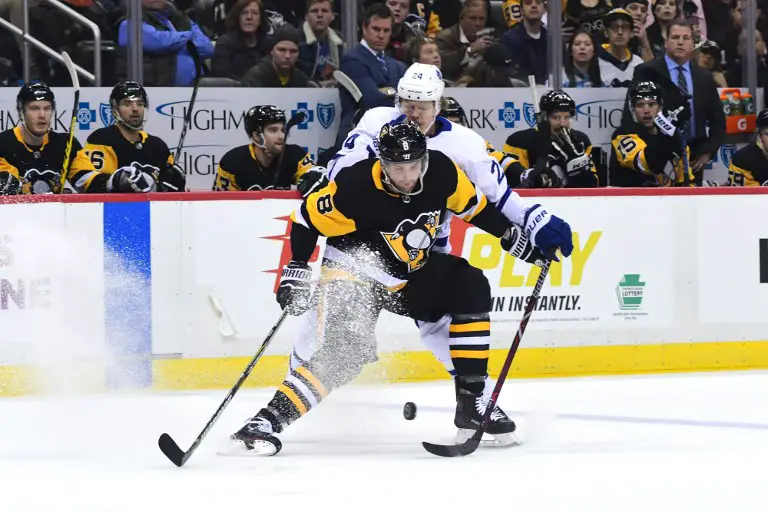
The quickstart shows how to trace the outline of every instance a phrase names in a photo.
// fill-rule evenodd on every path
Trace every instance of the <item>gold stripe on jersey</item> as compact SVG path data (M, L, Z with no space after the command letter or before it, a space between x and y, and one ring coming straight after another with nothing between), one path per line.
M13 131L14 135L18 142L20 142L29 152L33 152L34 150L28 146L24 140L20 125L14 128ZM45 148L49 142L49 135L47 132L43 137L41 146L37 151L43 152Z
M242 189L239 186L236 181L236 176L232 173L226 171L219 165L217 169L217 173L215 181L213 190L218 191L237 191Z
M475 314L473 315L453 315L449 329L449 350L451 359L458 374L484 375L486 373L490 346L490 330L491 322L488 314Z
M475 349L467 350L459 348L455 348L458 346L452 345L450 351L450 357L453 359L488 359L490 353L489 349L484 350L480 349Z
M94 179L100 174L94 167L84 149L80 149L75 156L70 167L68 174L68 179L76 190L80 192L88 191Z
M527 149L516 147L505 143L503 147L503 152L511 155L518 160L521 165L526 169L530 167L529 157Z
M0 173L6 173L10 174L19 180L21 180L21 177L17 168L11 164L4 158L0 157Z
M758 186L762 185L754 178L754 174L750 171L737 166L732 163L729 166L729 186Z
M102 173L111 175L115 173L118 168L118 160L115 151L111 146L86 143L84 150L86 155L95 169L96 170Z
M336 208L333 200L337 190L337 181L332 181L327 186L320 190L313 193L308 197L300 208L302 209L300 216L308 225L306 227L313 227L322 235L326 237L340 236L354 232L357 228L354 220L348 218ZM292 220L297 221L298 216L292 214Z
M455 191L448 198L446 207L468 223L487 206L487 200L483 194L477 189L474 186L463 171L454 163L457 175L457 183Z

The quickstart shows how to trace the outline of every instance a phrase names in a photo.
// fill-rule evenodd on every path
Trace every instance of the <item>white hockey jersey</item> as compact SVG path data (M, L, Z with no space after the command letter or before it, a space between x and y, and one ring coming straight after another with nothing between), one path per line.
M528 207L522 201L519 195L508 187L505 175L499 164L487 151L486 141L476 132L438 116L435 122L435 133L427 138L429 149L442 152L454 161L483 193L509 220L518 225L524 225L524 215ZM358 124L348 135L342 147L328 165L329 179L333 179L340 170L367 158L379 156L376 140L383 125L401 123L406 117L395 107L377 107L366 112ZM449 233L449 217L439 231L436 245L450 251L447 240Z

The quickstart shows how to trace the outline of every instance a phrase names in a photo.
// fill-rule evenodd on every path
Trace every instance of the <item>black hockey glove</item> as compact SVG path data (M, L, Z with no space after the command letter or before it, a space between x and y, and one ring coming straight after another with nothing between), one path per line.
M31 194L54 194L60 187L60 173L49 169L40 171L36 169L29 169L23 176L24 185L23 186L25 192Z
M327 169L320 166L314 166L301 176L297 185L297 188L302 197L305 198L312 193L325 187L329 182L327 175Z
M512 225L502 237L500 241L502 248L516 258L538 266L544 266L545 258L541 251L531 243L529 239L518 226Z
M560 188L562 184L561 180L555 172L549 168L545 159L541 159L536 164L534 168L525 170L520 176L520 188Z
M575 141L572 137L571 130L567 128L563 128L557 135L552 138L550 155L554 157L555 161L559 161L564 162L565 168L563 169L568 176L575 177L591 171L592 163L591 157L586 154L586 149L583 142Z
M110 178L107 184L107 189L112 192L128 192L147 193L156 191L156 184L154 176L160 171L155 167L134 162L129 166L123 167L117 170Z
M186 185L186 177L184 172L181 167L176 164L172 164L159 171L157 181L157 188L159 192L184 192Z
M2 172L0 175L0 196L17 195L21 193L21 183L19 179L15 176L7 172Z
M311 305L312 285L312 271L308 264L299 261L291 260L283 269L280 284L276 296L277 301L280 305L282 309L287 311L291 315L297 316L301 315L309 309Z

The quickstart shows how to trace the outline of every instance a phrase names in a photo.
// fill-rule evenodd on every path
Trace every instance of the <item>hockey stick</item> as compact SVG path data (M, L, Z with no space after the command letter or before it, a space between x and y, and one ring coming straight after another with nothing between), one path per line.
M195 101L199 87L200 79L202 75L202 62L198 50L192 41L187 41L187 50L194 62L195 66L195 78L193 84L193 89L188 108L186 113L180 138L175 151L173 163L177 165L183 146L188 127L191 123Z
M61 55L71 78L72 86L74 90L74 102L73 106L70 126L68 134L67 144L66 144L60 179L60 192L63 193L68 176L69 169L72 158L72 151L74 140L74 135L77 122L77 114L79 106L80 90L79 78L73 62L67 52L62 52Z
M547 260L541 269L539 277L528 301L523 316L511 347L509 350L485 411L482 425L473 436L463 443L451 445L439 445L426 442L421 443L428 452L441 457L454 457L468 455L476 451L480 444L481 440L491 421L491 414L495 407L497 400L525 331L529 320L537 301L550 267L551 261Z
M176 442L167 433L163 433L159 438L158 443L160 449L177 467L182 467L192 455L218 419L234 396L248 377L256 364L259 360L272 340L285 319L288 311L284 310L253 358L246 367L232 389L229 392L217 410L197 437L191 446L186 452L182 451Z
M335 70L332 75L343 88L350 94L357 105L359 106L361 102L362 98L362 93L355 83L354 83L350 77L343 72L339 70Z
M539 101L537 93L536 83L534 75L529 75L528 78L529 86L531 90L533 101L534 112L536 113L537 121L540 113Z
M289 119L285 126L284 130L285 134L283 144L283 150L279 156L278 160L278 164L273 185L273 188L277 186L282 170L283 159L286 151L289 134L291 129L295 126L304 122L306 118L306 113L303 111L299 111Z

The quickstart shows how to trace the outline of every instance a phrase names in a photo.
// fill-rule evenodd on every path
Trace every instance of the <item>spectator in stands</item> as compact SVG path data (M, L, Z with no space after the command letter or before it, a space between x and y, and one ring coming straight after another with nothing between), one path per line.
M0 58L0 87L18 87L18 79L12 64L9 60L4 58Z
M202 60L213 57L213 46L210 40L195 23L164 0L142 0L142 14L143 18L142 39L144 54L144 86L190 86L196 75L195 64L186 47L189 41L193 42ZM116 69L119 81L127 78L127 67L126 48L131 43L128 39L128 21L124 19L119 25L118 42L120 48Z
M430 37L435 37L445 29L455 26L460 20L460 15L468 0L434 0L429 10L427 34ZM486 10L487 14L484 27L503 31L505 27L501 26L491 15L491 4L490 0L482 0L486 5Z
M250 69L242 78L241 82L244 87L310 87L309 78L296 66L299 55L299 46L301 42L301 34L299 30L291 25L285 24L275 31L272 37L273 45L269 55L265 57L255 66Z
M692 27L694 35L694 44L699 44L702 39L702 33L701 22L698 14L699 6L688 0L684 0L682 10L684 18Z
M332 76L333 71L339 69L343 50L343 41L330 26L334 19L332 0L309 0L306 18L303 24L302 42L300 46L300 54L297 67L313 81L324 87L335 86L335 81Z
M440 52L436 42L431 38L425 36L420 38L415 38L410 40L408 46L405 63L408 65L415 63L419 63L435 65L442 70L441 66L442 62Z
M407 43L408 39L412 37L413 33L408 29L404 23L406 18L409 14L410 6L410 0L386 0L385 3L392 13L393 23L392 33L386 53L393 58L402 62L406 60Z
M654 56L648 37L647 30L648 8L648 0L617 0L612 3L617 8L621 8L627 10L633 18L633 33L629 45L629 50L634 54L638 55L645 61L653 60Z
M668 38L666 42L666 51L665 56L639 65L635 69L633 81L653 80L665 89L664 106L671 106L675 104L671 96L689 96L688 102L691 107L691 117L684 129L684 133L691 151L691 166L699 186L702 182L704 166L710 162L722 143L725 132L725 118L720 102L716 83L709 72L690 63L694 48L692 27L682 19L671 23L668 27Z
M606 87L629 87L636 66L644 62L640 57L631 53L628 47L634 26L634 21L629 12L623 9L612 9L605 17L603 22L608 42L597 50L601 77Z
M592 35L584 29L580 29L575 32L571 43L568 48L568 52L564 57L563 83L561 87L573 88L590 87L602 87L603 83L601 77L599 64L595 48L596 46Z
M510 56L507 47L500 43L495 43L484 51L483 58L478 62L469 66L453 85L457 87L508 87L513 86L528 87L527 76L523 74Z
M394 106L395 87L405 71L404 64L384 54L389 43L393 21L391 11L384 4L376 3L364 11L362 29L363 37L360 44L345 54L342 59L341 70L353 80L362 93L362 106L366 109L382 106ZM348 131L352 128L351 123L357 109L356 103L346 89L340 89L342 112L337 143L345 139Z
M483 32L489 12L485 0L467 0L460 12L458 23L440 32L436 38L436 42L440 50L443 67L442 71L446 79L455 81L468 67L480 61L485 50L495 42L492 29L485 29L489 32Z
M665 55L666 42L669 28L672 23L680 17L681 12L675 0L656 0L652 8L652 13L654 17L654 21L647 29L647 36L655 58L661 57Z
M537 84L545 84L548 78L547 55L547 31L541 21L546 8L544 0L522 0L522 14L523 22L516 25L504 33L502 41L509 49L509 53L517 58L521 72L527 75L534 74Z
M739 38L738 47L739 58L732 63L725 75L726 82L732 87L747 87L746 81L742 77L743 63L746 55L747 47L747 37L749 37L747 30L742 30ZM766 62L767 53L766 44L762 35L759 31L755 31L752 36L755 37L755 57L757 64L757 87L765 87L768 85L768 66Z
M734 23L733 0L704 0L703 5L704 13L707 20L707 39L717 42L721 50L724 51L730 39L733 43L733 53L728 55L735 58L739 30L736 30L736 24ZM721 65L726 65L725 61L721 57Z
M564 11L564 18L567 27L574 27L588 32L598 44L604 43L605 37L603 18L611 9L611 4L610 0L567 0Z
M717 86L721 88L727 88L728 84L720 63L721 54L720 49L716 42L707 40L697 46L696 53L697 57L696 60L699 67L709 71L712 75Z
M211 72L212 76L232 78L239 81L247 71L259 63L268 53L266 36L267 30L262 7L260 0L238 0L227 15L226 22L227 32L217 40L211 65Z

